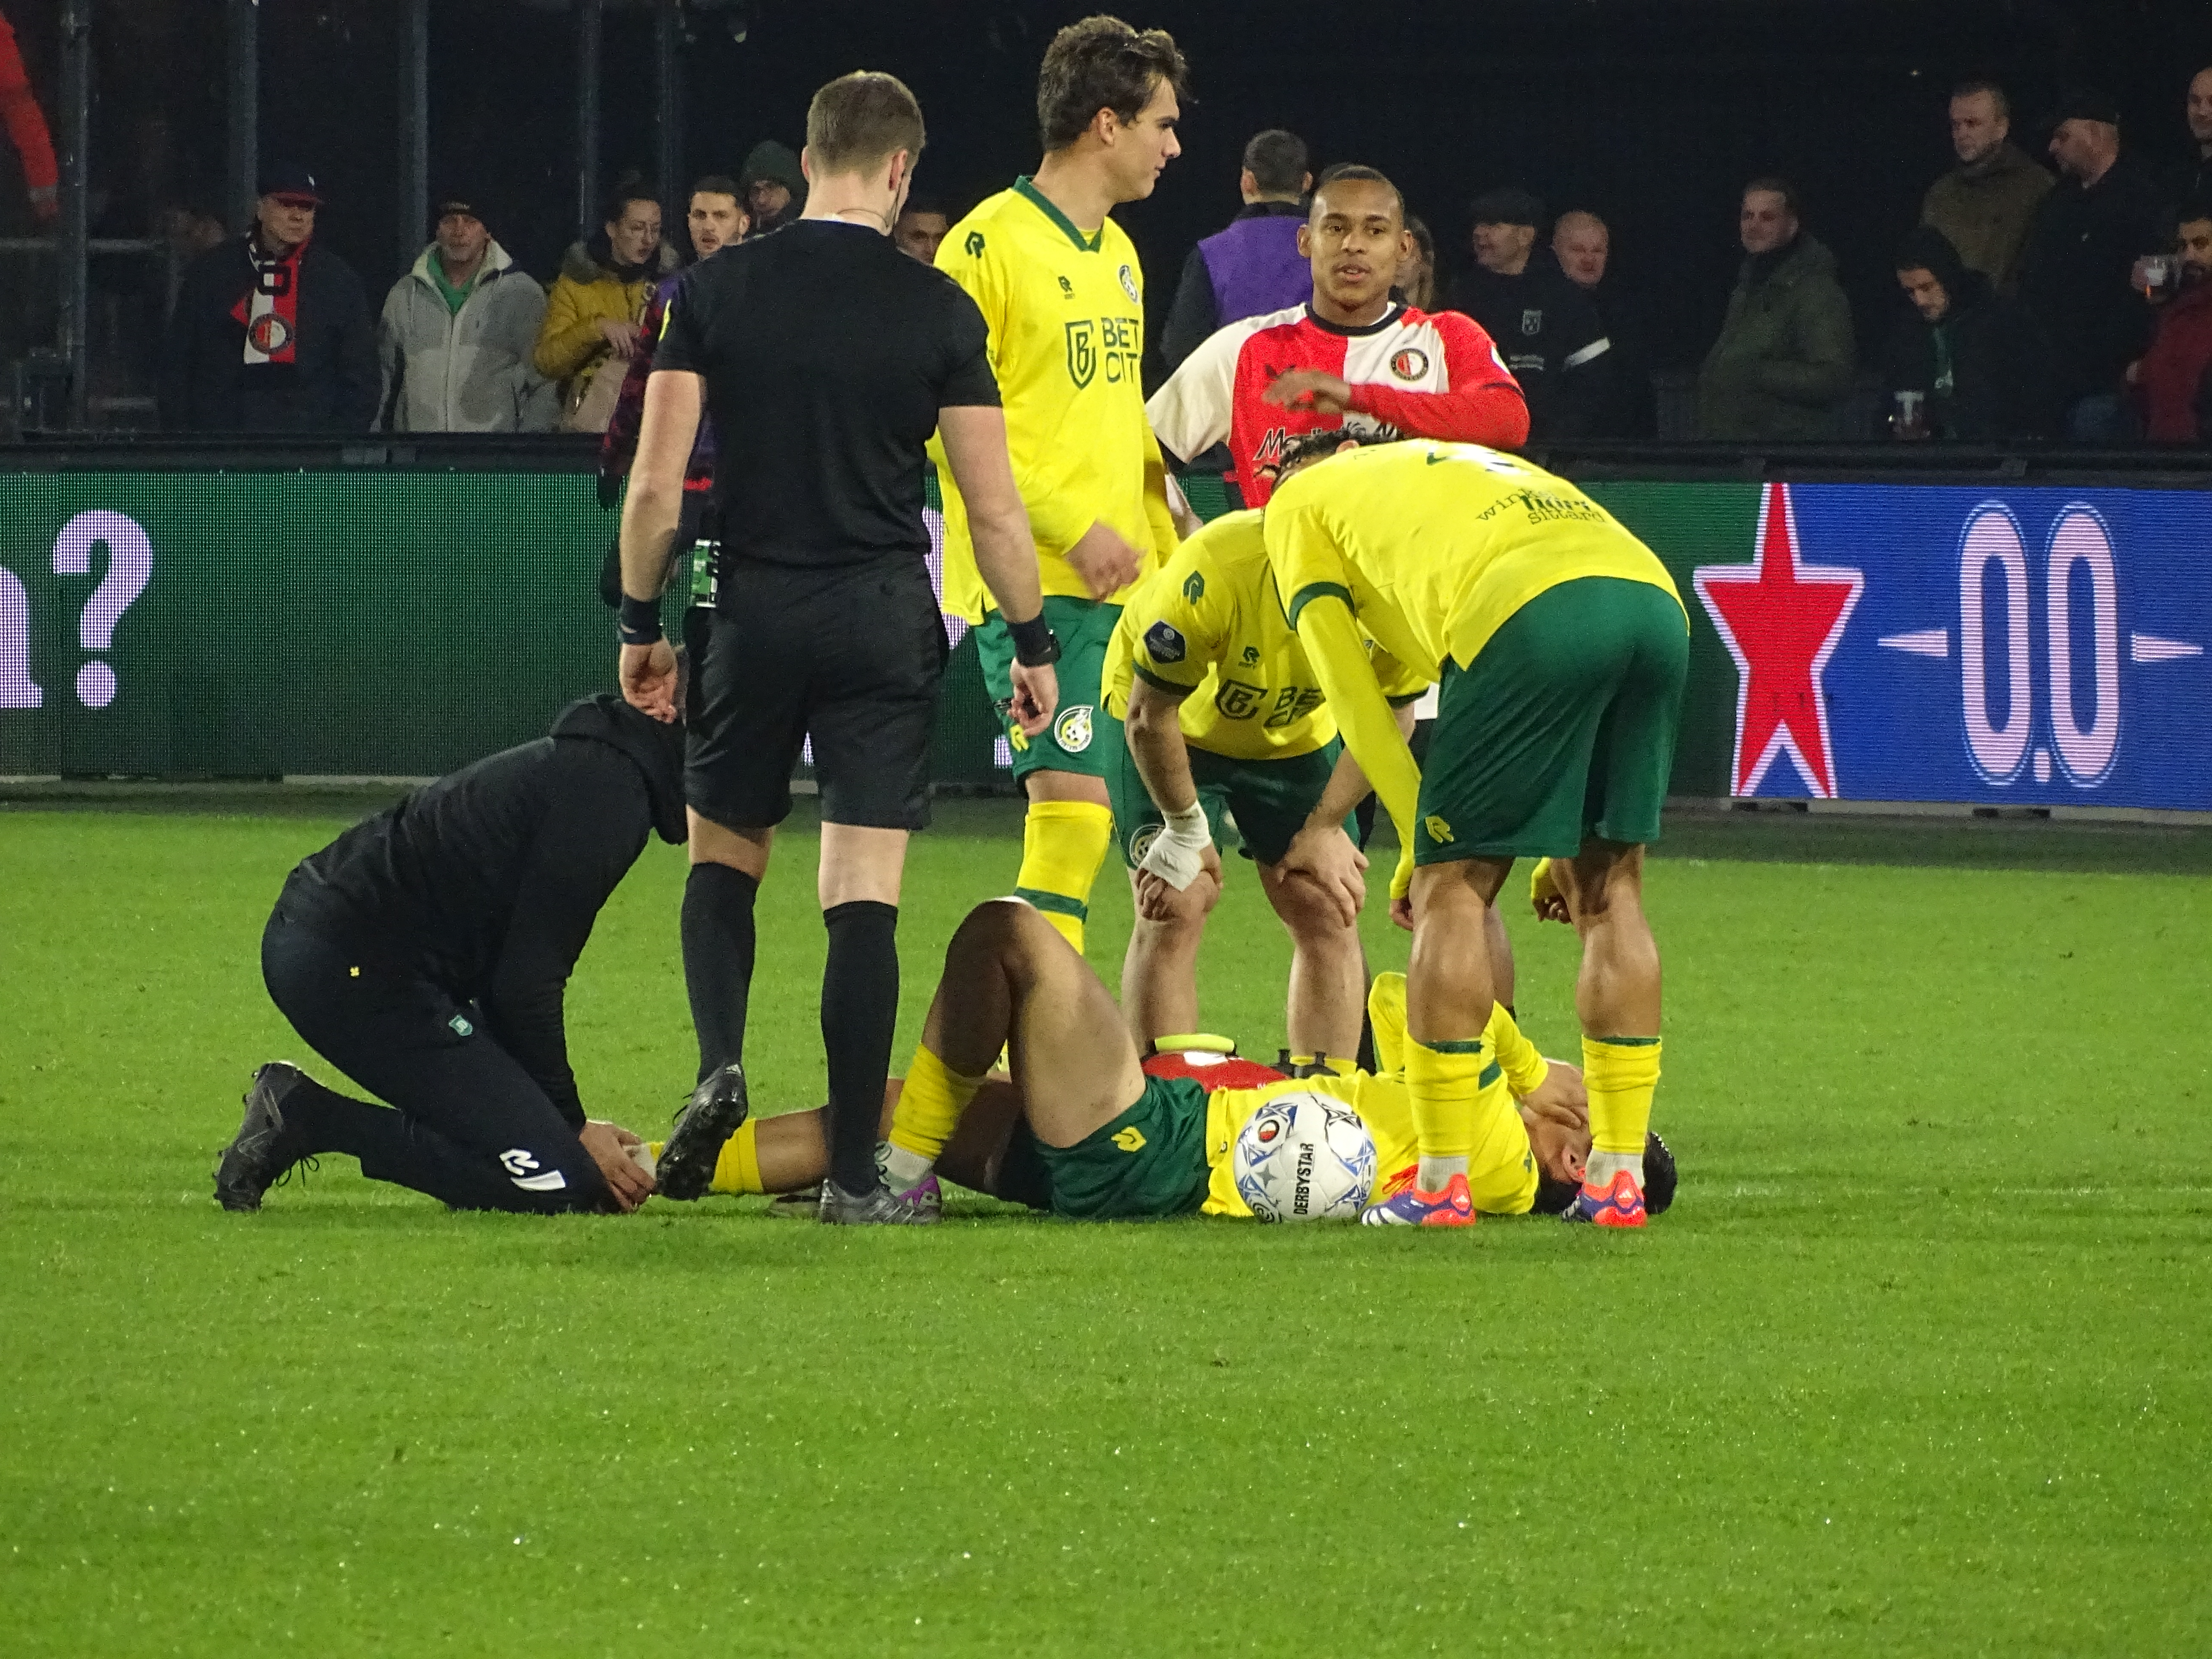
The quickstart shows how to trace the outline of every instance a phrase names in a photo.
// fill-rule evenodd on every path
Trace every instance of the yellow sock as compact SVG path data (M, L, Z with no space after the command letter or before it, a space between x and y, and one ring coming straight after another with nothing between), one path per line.
M709 1184L710 1192L741 1195L764 1192L757 1152L758 1120L748 1119L724 1144L718 1154L715 1170Z
M1655 1037L1586 1038L1582 1045L1593 1144L1593 1167L1600 1153L1632 1159L1638 1172L1649 1128L1653 1097L1661 1070L1661 1039Z
M1407 994L1406 977L1402 973L1389 972L1376 975L1370 987L1367 1004L1378 1076L1399 1073L1406 1064Z
M1024 821L1024 851L1015 895L1035 906L1080 955L1084 949L1088 898L1112 836L1113 817L1108 807L1081 801L1041 801L1030 804Z
M1510 1213L1522 1193L1532 1200L1536 1182L1525 1127L1514 1107L1511 1092L1486 1038L1429 1044L1413 1038L1407 1048L1407 1081L1420 1150L1420 1189L1439 1192L1455 1172L1467 1175L1479 1209Z
M918 1045L905 1074L888 1138L891 1146L921 1160L925 1164L933 1164L940 1154L984 1079L951 1073L939 1056L925 1046Z

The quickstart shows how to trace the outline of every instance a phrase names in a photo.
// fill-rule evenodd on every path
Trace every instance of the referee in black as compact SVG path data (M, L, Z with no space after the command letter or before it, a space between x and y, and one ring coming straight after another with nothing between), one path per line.
M933 1220L922 1199L892 1194L880 1182L874 1157L899 994L895 928L907 836L927 823L929 746L947 642L925 562L924 446L936 430L969 511L982 574L1018 641L1012 714L1028 732L1042 732L1056 705L1056 642L1044 623L1032 534L1012 477L983 315L951 278L903 255L890 239L925 140L921 112L909 88L889 74L857 71L823 86L810 103L803 165L810 187L804 216L775 233L720 251L683 277L658 340L622 527L621 688L634 706L665 721L675 719L675 659L658 617L678 526L684 465L703 407L723 438L714 485L725 532L718 598L689 732L685 783L690 863L681 919L684 972L700 1050L700 1086L660 1164L660 1189L672 1197L696 1197L710 1176L715 1149L745 1113L741 1053L755 954L754 906L804 740L811 736L823 817L818 891L829 939L820 1008L829 1079L830 1162L819 1213L829 1223Z

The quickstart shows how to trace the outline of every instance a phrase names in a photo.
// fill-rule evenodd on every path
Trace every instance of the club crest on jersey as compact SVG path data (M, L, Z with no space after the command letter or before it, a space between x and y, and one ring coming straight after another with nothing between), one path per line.
M1163 620L1155 623L1144 635L1144 645L1155 662L1164 664L1180 663L1187 654L1187 643L1183 635L1170 623Z
M1079 390L1088 386L1097 371L1098 361L1095 323L1088 319L1068 321L1066 325L1067 368L1073 382Z
M1430 363L1427 353L1417 348L1404 348L1394 354L1389 362L1389 368L1394 376L1401 380L1413 382L1420 380L1428 374Z
M1130 838L1128 843L1128 857L1133 866L1140 866L1158 838L1164 831L1162 824L1150 824L1139 829Z
M1139 302L1139 295L1134 272L1131 265L1125 263L1120 266L1118 274L1120 283L1132 303Z
M1532 337L1540 333L1543 326L1543 312L1541 308L1528 308L1522 311L1521 331L1524 336Z
M1093 734L1093 710L1091 705L1079 705L1063 712L1055 726L1054 733L1056 743L1064 752L1073 754L1084 752L1091 744Z

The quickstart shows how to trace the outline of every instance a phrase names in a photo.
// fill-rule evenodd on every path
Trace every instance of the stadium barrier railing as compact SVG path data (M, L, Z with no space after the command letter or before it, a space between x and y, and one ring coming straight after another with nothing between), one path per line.
M1535 457L1582 483L1665 561L1686 605L1692 649L1673 791L1688 797L2212 811L2212 482L2200 456L1991 453L1927 446L1778 450L1594 444ZM540 732L563 702L611 684L611 631L595 586L617 517L596 504L590 440L405 438L217 445L176 440L28 444L0 450L0 775L94 777L428 776ZM1002 787L1006 757L963 623L947 619L953 648L937 732L936 777L950 787ZM1230 504L1218 480L1193 477L1187 489L1204 517Z

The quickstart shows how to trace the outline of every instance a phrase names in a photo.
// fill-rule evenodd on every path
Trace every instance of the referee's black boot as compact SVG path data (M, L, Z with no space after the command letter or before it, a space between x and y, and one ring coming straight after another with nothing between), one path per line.
M266 1189L307 1156L296 1134L288 1132L283 1109L285 1098L306 1079L299 1068L284 1062L270 1062L258 1068L244 1100L245 1112L239 1132L222 1156L215 1177L215 1196L226 1211L258 1212Z
M744 1073L740 1066L732 1062L713 1073L698 1085L678 1117L661 1151L654 1170L658 1194L679 1200L695 1200L708 1190L724 1142L743 1125L749 1115L749 1101Z

